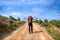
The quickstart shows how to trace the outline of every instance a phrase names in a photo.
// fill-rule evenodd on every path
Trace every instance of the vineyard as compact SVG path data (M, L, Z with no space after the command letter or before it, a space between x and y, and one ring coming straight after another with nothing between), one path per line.
M60 40L60 20L52 20L48 21L48 19L43 20L45 21L39 20L38 20L33 21L37 23L42 27L43 27L47 30L48 34L52 36L55 40Z
M7 17L3 16L0 15L0 40L1 40L7 35L8 35L18 28L20 28L17 26L22 26L25 22L26 21L21 21L19 17L16 19L15 18L11 16Z

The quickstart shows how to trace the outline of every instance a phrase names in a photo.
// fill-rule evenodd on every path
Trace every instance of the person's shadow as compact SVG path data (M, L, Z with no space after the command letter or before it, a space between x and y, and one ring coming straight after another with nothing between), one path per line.
M34 31L36 32L32 32L35 33L39 33L44 31Z

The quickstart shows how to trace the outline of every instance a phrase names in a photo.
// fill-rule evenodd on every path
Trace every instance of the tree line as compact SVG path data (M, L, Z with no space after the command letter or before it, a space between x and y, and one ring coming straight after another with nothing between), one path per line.
M48 19L46 19L42 21L43 20L37 20L37 18L34 22L41 24L42 26L46 26L51 25L51 24L56 26L59 27L60 27L60 20L49 20L48 22Z

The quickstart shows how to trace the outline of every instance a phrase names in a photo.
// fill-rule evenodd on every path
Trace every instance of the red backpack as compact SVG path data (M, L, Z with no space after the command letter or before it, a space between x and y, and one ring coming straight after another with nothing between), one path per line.
M28 22L31 23L33 19L32 16L29 16L28 18Z

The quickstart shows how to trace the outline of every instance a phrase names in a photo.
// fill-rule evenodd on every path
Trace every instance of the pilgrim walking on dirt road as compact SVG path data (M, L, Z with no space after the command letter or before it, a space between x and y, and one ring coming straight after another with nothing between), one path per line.
M33 33L33 24L32 20L33 20L32 16L28 16L28 23L29 29L29 33Z

